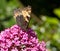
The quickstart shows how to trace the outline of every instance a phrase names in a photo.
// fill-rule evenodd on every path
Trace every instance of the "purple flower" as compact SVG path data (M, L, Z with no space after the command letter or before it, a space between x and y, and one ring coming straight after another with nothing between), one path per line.
M22 30L18 25L15 25L10 28L6 29L0 33L0 51L47 51L45 42L43 41L39 43L38 40L38 39L35 32L31 29L30 28L26 31Z

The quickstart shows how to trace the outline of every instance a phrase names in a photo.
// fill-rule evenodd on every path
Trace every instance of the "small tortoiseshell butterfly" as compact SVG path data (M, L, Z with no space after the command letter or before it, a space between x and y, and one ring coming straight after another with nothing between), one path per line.
M30 18L31 11L31 7L29 6L27 7L26 7L22 9L18 8L19 9L14 10L14 18L16 19L17 25L21 27L23 30L27 30Z

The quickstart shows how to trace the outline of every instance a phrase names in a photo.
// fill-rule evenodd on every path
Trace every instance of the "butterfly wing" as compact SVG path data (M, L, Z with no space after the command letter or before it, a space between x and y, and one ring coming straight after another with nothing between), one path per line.
M28 24L28 22L26 22L23 16L24 15L19 15L21 16L16 17L16 20L17 24L22 28L20 29L27 30Z
M19 25L21 28L22 29L26 31L28 28L30 18L31 8L29 7L27 7L23 9L16 9L14 12L14 18L16 19L17 25Z

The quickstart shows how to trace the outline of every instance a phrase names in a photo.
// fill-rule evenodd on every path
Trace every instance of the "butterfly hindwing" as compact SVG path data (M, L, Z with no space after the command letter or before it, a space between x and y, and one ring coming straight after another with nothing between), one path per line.
M22 29L27 30L28 23L24 20L23 15L19 15L21 16L16 17L16 21L17 23Z

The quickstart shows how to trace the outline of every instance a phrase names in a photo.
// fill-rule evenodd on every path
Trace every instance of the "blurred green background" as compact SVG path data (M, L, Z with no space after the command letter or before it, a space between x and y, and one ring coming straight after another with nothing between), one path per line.
M47 41L46 42L46 44L49 51L60 51L60 1L58 0L0 0L0 32L5 29L10 27L15 24L16 24L16 23L13 17L13 10L20 7L20 8L30 5L32 8L32 14L31 19L29 25L32 29L34 29L35 32L36 30L37 36L41 42L41 40Z

